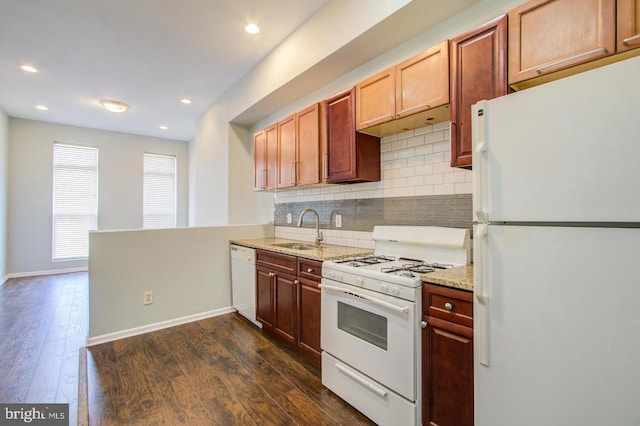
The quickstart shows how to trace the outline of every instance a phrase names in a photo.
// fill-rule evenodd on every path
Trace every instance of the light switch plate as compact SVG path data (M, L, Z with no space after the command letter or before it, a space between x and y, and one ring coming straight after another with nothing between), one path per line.
M292 223L292 215L293 214L289 213L287 215L287 223L290 224Z
M340 215L335 215L335 224L336 228L341 228L342 226L342 216Z

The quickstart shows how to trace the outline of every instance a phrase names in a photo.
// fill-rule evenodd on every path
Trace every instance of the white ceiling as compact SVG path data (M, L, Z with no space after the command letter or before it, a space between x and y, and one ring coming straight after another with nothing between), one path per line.
M211 103L324 4L326 0L17 0L0 0L0 105L9 116L188 141L194 137L196 119ZM98 102L102 99L116 99L131 105L127 112L119 115L107 112ZM261 28L261 32L254 36L245 33L244 25L255 21ZM18 68L23 62L39 68L38 74L28 74ZM40 111L34 108L38 104L45 104L50 110ZM187 106L179 101L185 96L194 102ZM169 130L159 130L160 125L167 125Z

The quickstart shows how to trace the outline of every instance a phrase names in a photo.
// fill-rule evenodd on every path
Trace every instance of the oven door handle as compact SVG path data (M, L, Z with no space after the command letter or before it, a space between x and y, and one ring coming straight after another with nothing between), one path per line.
M384 308L400 314L405 314L409 311L410 307L399 307L387 302L364 294L359 292L325 284L321 284L318 286L322 289L332 290L343 294L355 296L361 298Z
M356 382L362 385L368 389L382 398L387 398L387 392L383 389L379 388L363 378L360 377L343 366L335 362L334 366L338 370Z

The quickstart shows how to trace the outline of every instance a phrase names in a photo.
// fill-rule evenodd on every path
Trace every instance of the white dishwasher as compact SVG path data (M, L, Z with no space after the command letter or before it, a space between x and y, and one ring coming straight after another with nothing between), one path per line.
M256 250L248 247L230 244L231 256L232 306L237 309L239 313L260 327L263 327L260 323L256 321Z

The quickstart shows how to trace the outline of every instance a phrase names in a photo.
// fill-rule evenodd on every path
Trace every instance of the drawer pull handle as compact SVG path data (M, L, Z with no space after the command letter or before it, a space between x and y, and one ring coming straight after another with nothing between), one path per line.
M636 36L629 37L623 40L622 42L623 44L628 46L628 45L632 44L637 41L640 41L640 35L634 35Z
M451 303L447 302L446 304L445 302L444 308L448 311L452 311L453 307L453 305Z
M307 271L308 273L312 273L315 271L311 268L308 268Z
M549 63L539 67L535 70L538 74L542 74L546 69L555 67L572 61L581 59L588 56L599 53L608 53L608 50L604 47L600 47L587 52L575 55L568 58L563 59Z
M421 324L421 328L423 328L423 329L427 327L428 326L428 322L426 321L421 321L420 326Z

